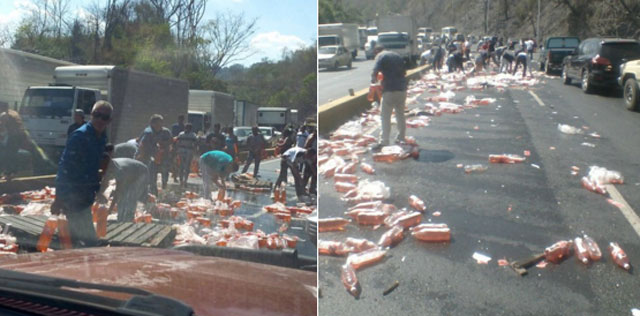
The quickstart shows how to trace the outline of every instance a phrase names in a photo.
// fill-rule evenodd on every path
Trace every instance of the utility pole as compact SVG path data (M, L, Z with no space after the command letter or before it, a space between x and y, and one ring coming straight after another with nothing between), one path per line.
M486 35L488 32L488 14L489 0L485 0L484 2L485 6L485 21L484 34Z
M536 30L536 42L537 44L540 43L540 36L541 38L540 29L540 23L541 7L540 0L537 1L538 7L537 17Z

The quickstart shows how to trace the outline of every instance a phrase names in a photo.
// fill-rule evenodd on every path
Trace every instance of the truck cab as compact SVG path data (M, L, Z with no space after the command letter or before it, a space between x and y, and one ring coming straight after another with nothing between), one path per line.
M412 58L412 53L410 40L408 34L405 32L384 32L378 34L378 44L383 46L387 50L396 52L404 58L406 62L410 63Z
M77 109L82 109L86 114L90 114L92 107L96 101L102 99L100 90L89 88L73 86L60 86L31 86L25 91L19 111L24 123L25 127L30 133L35 142L42 146L64 147L67 139L67 129L73 122L72 112Z

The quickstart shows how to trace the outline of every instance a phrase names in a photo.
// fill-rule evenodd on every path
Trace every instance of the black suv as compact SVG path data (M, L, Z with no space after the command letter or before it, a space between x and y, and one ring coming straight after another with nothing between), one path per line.
M596 86L617 88L617 78L619 75L619 66L626 61L640 58L640 42L632 39L606 38L589 38L580 43L576 50L563 60L562 77L565 84L570 84L573 79L580 80L582 89L586 93L592 93Z

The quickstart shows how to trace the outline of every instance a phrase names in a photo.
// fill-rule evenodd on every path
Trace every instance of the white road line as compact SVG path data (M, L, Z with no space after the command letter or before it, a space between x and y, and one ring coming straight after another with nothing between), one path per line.
M540 106L545 106L545 105L542 101L533 91L529 90L529 92L534 98Z
M619 208L623 214L629 222L638 235L640 237L640 218L630 206L623 197L617 189L611 184L604 185L605 186L612 200L618 202L623 206L619 207Z

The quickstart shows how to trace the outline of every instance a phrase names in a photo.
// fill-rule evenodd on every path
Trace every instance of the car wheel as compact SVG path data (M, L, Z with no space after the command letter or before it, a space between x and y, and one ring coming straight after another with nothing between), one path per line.
M352 63L351 59L348 63L347 67L349 68L347 69L351 69L352 67Z
M640 109L640 93L636 79L630 78L625 81L624 90L624 98L627 109L632 111L636 111Z
M589 79L589 73L587 70L583 70L582 73L581 83L581 87L584 93L589 94L593 92L593 89L592 84Z
M336 61L334 64L333 69L335 70L339 68L339 63Z
M562 72L562 76L563 82L566 86L567 85L571 84L571 78L568 76L567 69L566 65L563 65Z

